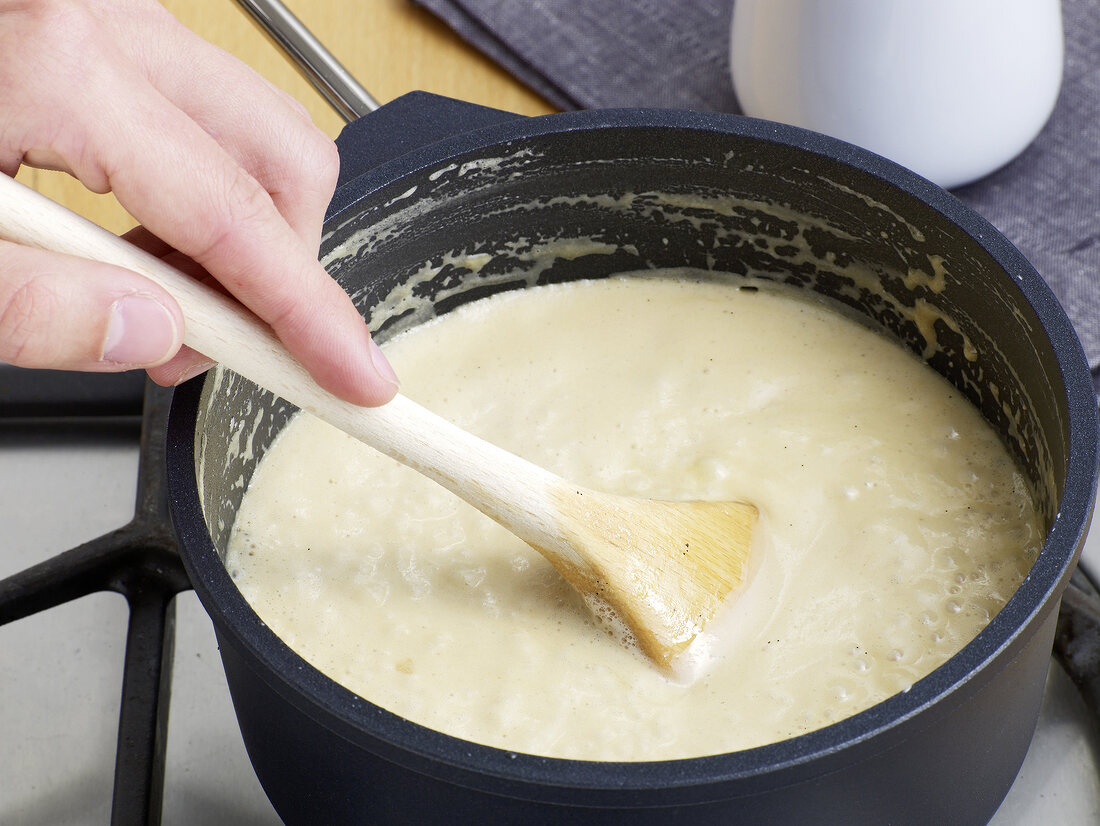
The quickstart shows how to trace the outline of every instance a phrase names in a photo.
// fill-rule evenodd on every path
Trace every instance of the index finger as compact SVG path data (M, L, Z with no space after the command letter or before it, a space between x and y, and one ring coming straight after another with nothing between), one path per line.
M396 381L348 296L317 262L316 251L309 248L278 211L269 193L198 125L148 86L123 103L117 96L99 96L108 111L100 109L90 144L112 190L122 205L156 235L200 264L238 299L272 327L277 336L326 389L356 404L384 404L396 391ZM301 128L301 124L289 121L285 128Z

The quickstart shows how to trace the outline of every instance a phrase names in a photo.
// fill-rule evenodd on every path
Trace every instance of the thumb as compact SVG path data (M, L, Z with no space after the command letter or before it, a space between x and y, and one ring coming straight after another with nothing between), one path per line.
M164 363L180 349L184 324L179 307L163 289L141 276L122 268L0 241L0 360L23 367L109 372L148 367Z

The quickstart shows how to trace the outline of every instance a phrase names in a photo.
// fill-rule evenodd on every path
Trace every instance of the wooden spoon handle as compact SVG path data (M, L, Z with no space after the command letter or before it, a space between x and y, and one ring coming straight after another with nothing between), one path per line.
M529 542L545 542L554 531L552 507L546 503L547 488L561 481L554 475L451 424L401 394L382 407L366 408L351 404L324 390L287 350L266 324L234 301L192 279L175 268L7 176L0 173L0 237L20 244L125 267L153 280L177 300L185 317L185 344L388 455L437 481Z

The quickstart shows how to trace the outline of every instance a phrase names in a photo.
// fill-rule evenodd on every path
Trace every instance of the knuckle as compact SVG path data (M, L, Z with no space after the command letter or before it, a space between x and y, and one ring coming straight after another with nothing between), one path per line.
M246 170L236 165L216 186L209 200L212 208L207 210L196 230L196 236L183 251L202 263L223 248L234 248L247 241L250 229L270 216L274 208L269 194Z
M314 178L320 182L328 189L334 188L339 174L340 160L336 144L326 135L318 130L311 130L311 137L312 145L308 163Z
M0 151L5 172L23 163L44 168L63 169L83 178L87 171L89 187L98 192L106 191L103 179L95 170L94 152L87 144L87 109L81 101L97 97L113 45L104 39L103 29L94 11L78 0L29 0L4 9L4 24L0 29L0 97L5 115L0 120ZM73 89L83 89L83 95L73 95Z
M79 4L71 0L25 0L7 4L5 11L8 16L17 15L19 20L23 22L25 28L46 28L64 21L68 15L74 14L80 11Z
M296 116L306 122L312 123L312 119L308 109L304 104L292 95L277 87L275 87L278 93L282 99Z
M0 292L0 359L11 363L29 367L42 366L51 362L53 354L50 344L51 337L42 333L47 321L56 315L59 303L57 296L41 277L31 277L7 291Z
M42 42L49 42L53 44L55 55L74 61L78 65L88 57L88 43L98 35L99 26L96 16L88 4L73 0L39 0L23 4L24 20L32 34L37 33L43 37Z
M224 199L227 217L231 227L248 225L254 222L262 220L269 216L273 210L273 204L269 194L247 170L239 166L235 166L229 175L224 187Z
M28 85L35 95L45 93L53 86L65 85L54 82L59 74L62 80L72 77L88 58L85 45L93 37L94 19L83 4L72 0L29 0L4 8L5 25L0 28L0 43L4 57L0 67L6 84L16 84L8 91L16 92ZM45 43L50 43L50 49L45 51L40 46Z
M288 136L283 148L278 155L271 157L265 175L274 193L293 194L320 192L330 194L338 179L340 160L336 145L329 137L310 124L293 136Z

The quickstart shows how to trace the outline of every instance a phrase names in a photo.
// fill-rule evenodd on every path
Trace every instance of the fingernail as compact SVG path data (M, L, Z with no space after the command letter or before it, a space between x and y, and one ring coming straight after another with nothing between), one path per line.
M376 372L386 381L390 383L395 387L400 387L400 382L393 368L375 341L372 338L369 342L369 349L371 360Z
M130 294L119 299L113 304L102 349L101 360L122 365L145 366L162 362L171 355L176 341L176 328L174 318L161 303L151 297L139 294Z

